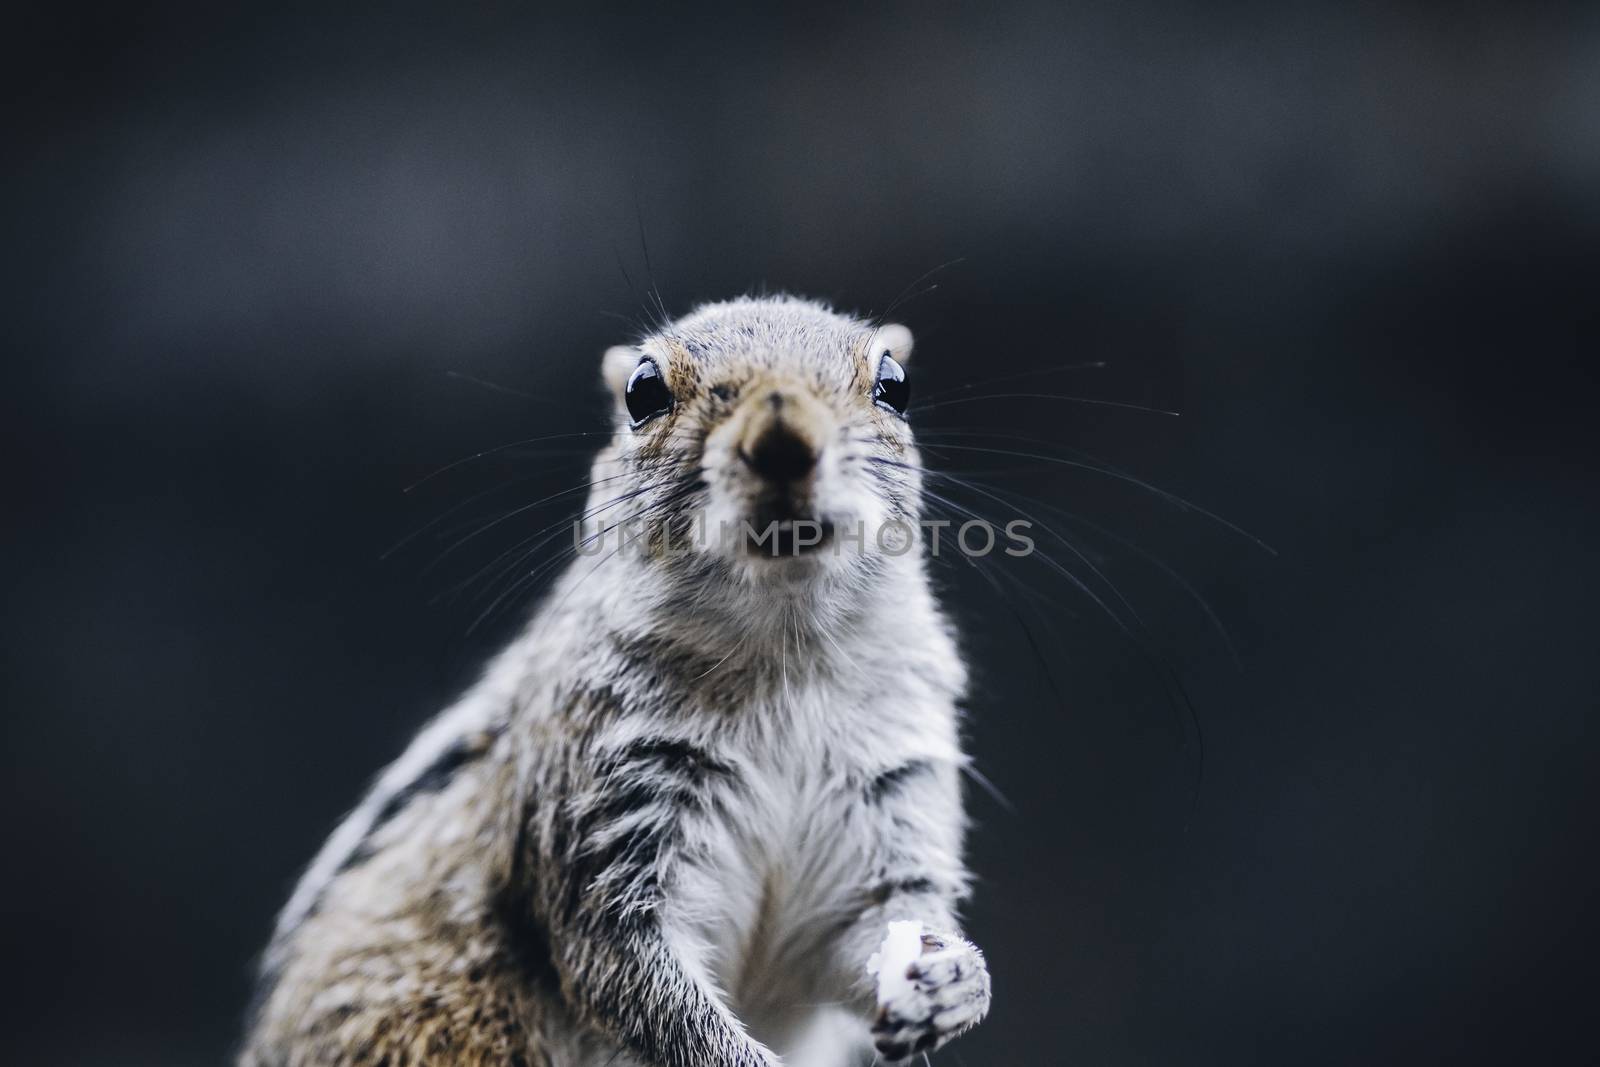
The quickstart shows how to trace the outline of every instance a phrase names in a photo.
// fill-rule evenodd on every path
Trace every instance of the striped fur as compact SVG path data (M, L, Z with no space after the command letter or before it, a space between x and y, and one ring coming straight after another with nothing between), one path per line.
M950 628L930 592L921 553L859 552L765 561L708 541L677 554L648 539L570 564L522 635L500 655L477 686L418 736L319 852L280 917L267 957L241 1067L457 1065L739 1067L836 1065L906 1059L939 1046L980 1020L988 1005L989 979L981 954L958 935L954 909L966 892L957 711L966 677ZM877 328L804 301L776 297L708 306L606 362L611 380L647 354L663 368L677 402L671 414L632 431L619 403L617 435L596 462L597 478L623 468L631 477L595 489L586 512L591 532L624 515L662 517L684 530L691 519L748 514L759 489L735 456L765 390L805 389L810 433L825 442L810 506L837 524L918 514L917 451L905 423L869 401L881 349L910 354L903 327ZM929 932L910 995L880 1008L864 968L890 919L917 918Z

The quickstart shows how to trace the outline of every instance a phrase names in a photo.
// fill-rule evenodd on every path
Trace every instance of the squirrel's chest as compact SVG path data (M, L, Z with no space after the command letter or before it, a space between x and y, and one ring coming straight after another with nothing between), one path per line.
M761 1006L764 1001L790 997L811 979L833 933L859 904L871 846L861 835L861 820L850 810L857 792L847 787L843 778L797 760L788 767L765 768L757 780L746 783L741 803L708 816L697 829L673 885L671 909L682 920L692 941L704 946L703 963L709 976L747 1011Z
M748 1023L761 1018L778 1027L787 1007L817 1000L819 974L835 960L834 942L865 907L876 876L872 866L881 854L882 819L870 818L864 784L887 767L955 752L949 717L934 702L905 693L797 689L785 707L750 708L751 715L764 715L768 729L727 738L724 753L739 773L720 803L704 805L685 825L664 905L670 925L683 934L682 946Z

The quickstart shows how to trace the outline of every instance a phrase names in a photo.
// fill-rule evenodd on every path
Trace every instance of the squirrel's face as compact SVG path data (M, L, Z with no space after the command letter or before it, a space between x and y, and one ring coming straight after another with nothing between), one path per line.
M625 511L655 525L646 542L662 560L672 557L721 561L739 576L800 575L834 567L864 566L875 557L915 551L921 466L904 416L908 394L904 368L912 348L911 334L902 325L870 325L808 302L774 297L706 306L635 346L612 348L605 356L605 377L617 399L617 437L596 466L596 479L612 477L619 493L634 493Z

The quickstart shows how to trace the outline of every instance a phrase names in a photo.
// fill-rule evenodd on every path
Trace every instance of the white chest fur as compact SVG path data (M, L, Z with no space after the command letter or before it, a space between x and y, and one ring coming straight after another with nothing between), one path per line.
M700 846L675 879L672 908L684 922L684 932L703 947L700 957L708 978L725 992L736 1012L755 1028L781 1027L793 1007L807 1000L831 947L830 940L860 905L861 890L868 880L868 849L845 777L837 771L796 761L786 767L768 767L750 802L733 817L712 815L700 833Z
M746 724L759 720L764 728L733 730L718 753L740 767L740 802L698 815L685 830L683 860L674 873L666 914L675 939L756 1035L775 1040L797 1024L818 999L823 969L837 963L834 941L862 907L873 880L876 823L863 808L863 784L888 768L914 760L959 760L950 709L920 694L868 694L837 686L794 687L774 703L742 709Z

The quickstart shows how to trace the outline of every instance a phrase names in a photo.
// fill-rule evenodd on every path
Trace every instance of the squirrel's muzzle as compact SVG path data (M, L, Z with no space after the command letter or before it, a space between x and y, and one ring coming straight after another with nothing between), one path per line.
M738 452L740 459L754 474L773 486L785 486L808 479L817 466L831 417L825 406L801 390L769 386L748 401Z

